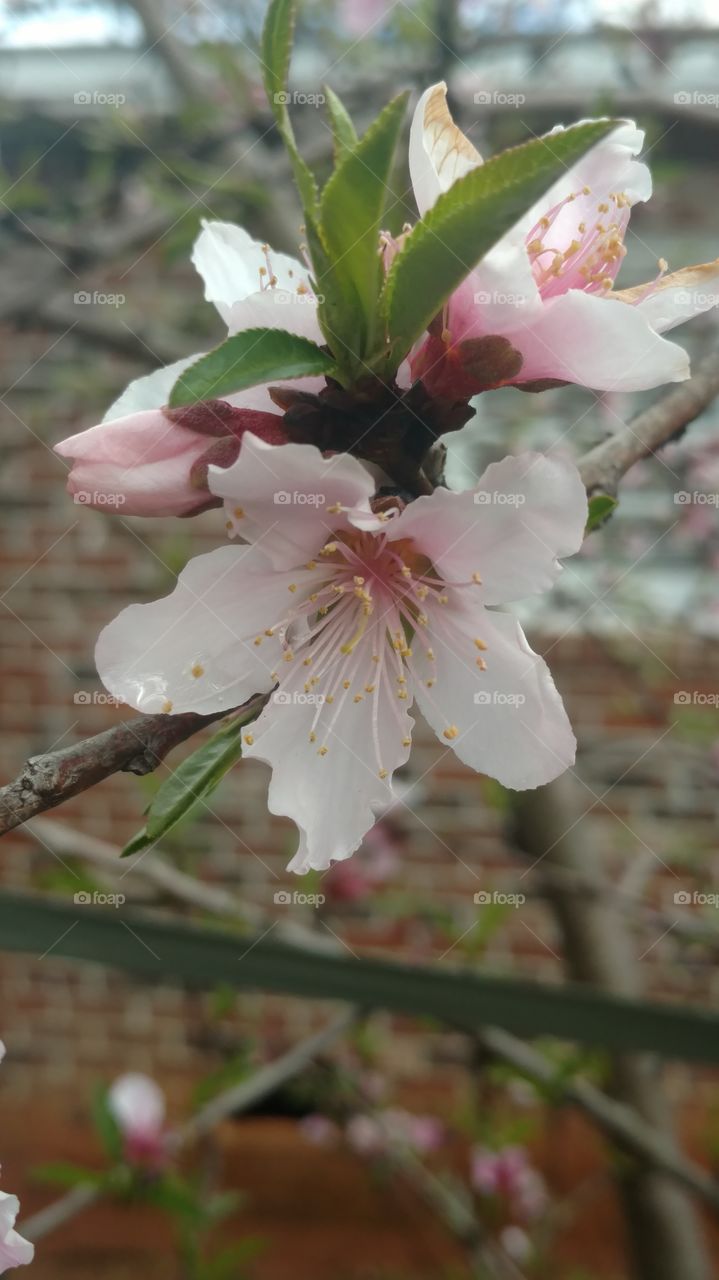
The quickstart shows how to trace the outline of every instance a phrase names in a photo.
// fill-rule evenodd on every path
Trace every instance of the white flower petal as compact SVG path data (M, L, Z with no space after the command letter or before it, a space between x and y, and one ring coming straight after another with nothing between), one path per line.
M199 352L181 359L132 381L104 415L103 422L107 422L145 410L160 408L168 403L171 391L176 381L187 368L201 358L204 353Z
M315 446L292 444L273 446L248 433L244 437L237 461L227 468L210 467L208 481L211 492L225 499L227 517L235 532L250 542L261 542L263 552L277 568L286 568L300 564L318 553L333 533L352 524L374 527L379 523L371 512L369 501L375 490L375 481L368 469L350 455L337 455L326 460ZM351 512L335 510L338 504Z
M108 1093L108 1105L122 1131L126 1134L154 1135L161 1130L165 1115L165 1098L161 1089L153 1079L141 1073L128 1073L115 1080Z
M442 82L432 86L424 92L416 107L411 126L409 146L409 169L416 201L421 215L431 208L440 194L449 189L456 180L482 163L482 158L453 120L446 103L446 84Z
M0 1192L0 1275L12 1268L32 1262L34 1255L34 1245L25 1239L14 1230L15 1223L19 1209L19 1202L16 1196Z
M267 562L259 549L229 545L190 560L170 595L148 604L134 604L125 609L99 634L96 650L96 666L105 686L114 696L145 712L163 711L210 713L240 705L255 693L271 690L274 681L271 675L281 655L278 637L264 637L259 646L253 641L287 613L289 575L267 572Z
M507 335L523 357L520 381L550 378L565 380L599 390L633 391L649 389L670 381L679 381L689 377L689 358L682 348L657 334L639 307L617 307L607 298L573 289L551 300L526 324L520 325L514 334Z
M438 488L431 496L417 498L388 528L388 539L412 538L417 548L424 552L447 583L469 582L476 573L482 578L477 597L490 605L518 599L550 588L561 570L556 558L574 554L582 544L587 515L587 497L576 467L566 459L527 452L490 465L481 476L476 489L460 493Z
M695 316L719 305L719 259L712 262L683 268L664 276L653 286L638 286L607 295L613 299L633 305L657 333L662 333Z
M254 239L242 228L231 223L203 221L203 229L193 246L192 261L204 281L206 299L214 303L223 319L228 323L233 305L254 294L270 281L269 270L280 289L295 292L298 286L309 289L308 269L291 256L270 250Z
M577 746L564 707L545 662L531 650L517 620L510 616L479 608L474 610L446 608L431 632L433 660L428 659L423 645L414 643L412 665L418 676L414 690L418 706L442 742L450 746L464 763L514 789L523 790L547 783L573 765ZM477 668L477 636L486 645L481 654L487 670ZM440 610L434 606L431 622ZM428 689L426 680L436 681Z
M324 339L318 320L317 301L311 293L299 294L278 288L270 288L254 293L229 307L225 317L230 336L251 328L265 328L280 329L322 344Z
M346 670L353 675L348 691L340 684L332 702L317 704L304 688L309 671L299 659L252 728L253 744L245 747L243 754L265 760L273 769L268 796L269 811L291 818L300 829L300 843L288 868L298 873L329 867L331 861L349 858L380 814L394 801L390 775L409 758L412 721L407 712L408 702L398 701L396 684L384 665L379 675L370 655L386 642L382 623L364 638L361 649L346 660ZM375 690L367 694L366 685L375 683ZM338 651L338 673L343 659Z

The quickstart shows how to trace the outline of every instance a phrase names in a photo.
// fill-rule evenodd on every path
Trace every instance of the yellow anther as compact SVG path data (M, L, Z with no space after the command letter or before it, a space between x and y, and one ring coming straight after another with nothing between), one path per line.
M449 740L453 740L458 737L459 731L456 725L449 725L443 732L444 737Z
M487 670L487 664L483 658L479 657L476 660L476 664L480 670L484 671Z
M254 744L254 736L250 733L244 734L244 740L245 744L250 746Z
M309 742L312 743L316 742L317 738L316 732L312 731L309 735Z
M311 559L304 567L309 570L314 570L317 566L317 562Z
M355 694L353 700L355 704L359 703L359 702L363 701L363 695L361 694Z
M259 646L262 642L264 637L262 635L258 635L254 640L254 642L253 642L255 646Z
M343 688L346 690L350 689L351 683L349 680L345 680L344 682L343 680Z
M294 655L292 651L288 650L283 656L283 660L286 662L290 662L294 660Z
M297 584L296 583L292 583L288 585L288 590L292 593L296 592L297 588Z
M273 637L275 633L273 628L269 628L264 631L265 636L269 637Z
M406 565L403 565L400 571L402 575L406 578L410 578L412 575L412 571L410 567Z
M227 520L225 523L225 527L229 532L234 528L232 520Z
M449 597L445 594L438 596L438 603L441 605L445 605L448 603Z
M402 739L402 746L407 747L411 746L411 739L410 737L406 737Z
M373 663L378 664L380 661L380 656L377 654L373 654L371 659Z
M472 580L474 584L481 585L482 581L481 575L477 572L472 573Z
M325 746L323 746L318 749L317 754L322 757L328 753L328 748Z
M234 508L233 514L236 519L240 519L244 518L245 514L244 510L239 506Z
M354 576L353 581L356 586L364 586L365 582L365 578L360 576Z
M198 661L191 667L191 673L194 678L200 678L204 673L204 667Z
M475 637L474 642L477 649L481 651L486 651L487 647L486 643L479 637Z
M168 714L172 711L173 707L173 702L170 700L165 700L161 708L162 712Z
M365 692L369 694L373 693L376 687L374 684L366 684L365 687Z
M434 651L431 647L426 650L426 656L430 661L434 661L435 657Z
M329 542L320 550L320 555L329 555L335 553L337 550L337 542Z
M330 694L326 696L325 701L328 704L332 704L334 701L334 694Z
M326 509L329 514L337 514L341 513L342 509L342 505L339 501Z
M408 700L408 692L403 688L398 691L397 696L399 700Z
M384 780L388 775L387 769L381 768L378 775L380 779Z
M436 682L437 681L433 678L426 680L425 684L427 688L432 688Z

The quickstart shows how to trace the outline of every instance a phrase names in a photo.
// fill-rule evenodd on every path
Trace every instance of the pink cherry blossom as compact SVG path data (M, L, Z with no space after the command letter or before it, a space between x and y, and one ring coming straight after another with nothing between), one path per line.
M630 122L624 122L587 153L552 189L550 195L530 210L465 279L411 358L412 373L431 393L460 399L499 385L525 385L552 380L578 383L599 390L634 391L689 377L689 359L684 349L660 336L667 330L719 302L719 260L666 274L666 263L660 262L656 278L639 287L619 291L613 287L626 250L624 241L632 206L652 195L649 169L636 160L645 136ZM446 86L442 83L427 89L416 108L410 139L410 171L419 211L424 214L459 177L482 164L481 156L454 123L446 105Z
M104 510L142 516L190 515L214 503L205 483L208 464L227 465L237 456L238 442L246 429L277 445L286 439L281 412L272 401L265 383L224 399L177 410L165 409L174 385L202 353L197 353L133 381L108 411L102 422L55 445L56 453L74 460L67 487L77 502ZM310 289L308 271L302 263L252 239L242 228L226 223L206 222L193 248L192 259L204 281L206 299L213 303L231 335L250 327L279 328L323 343L317 316L317 302ZM317 392L324 384L319 377L293 380L291 386Z
M495 1198L504 1202L509 1213L521 1221L526 1222L537 1218L543 1212L547 1199L546 1190L542 1176L531 1166L526 1148L510 1145L497 1151L484 1147L477 1147L472 1151L470 1179L473 1188L482 1196Z
M4 1274L9 1269L32 1262L34 1255L34 1245L25 1239L14 1229L19 1209L18 1197L0 1191L0 1274ZM5 1045L0 1041L0 1063L5 1055Z
M108 1104L122 1134L124 1146L124 1155L128 1162L158 1172L167 1163L168 1155L167 1134L165 1126L165 1100L161 1089L151 1078L139 1073L128 1073L118 1078L111 1087L108 1094Z
M210 468L209 489L224 498L228 525L250 545L222 547L188 562L172 594L151 604L130 606L100 634L95 656L107 690L143 712L212 712L233 709L258 692L272 696L245 736L245 754L272 765L269 810L293 818L300 830L299 848L289 867L300 873L348 857L393 797L392 775L410 756L413 699L443 744L467 764L516 789L537 787L573 763L576 743L545 662L531 650L517 620L493 607L550 588L561 569L556 557L575 553L581 544L588 505L580 477L570 461L533 454L507 458L487 468L476 491L457 493L442 489L391 512L373 512L374 478L367 467L347 454L325 459L313 445L271 446L247 433L237 461L226 469Z

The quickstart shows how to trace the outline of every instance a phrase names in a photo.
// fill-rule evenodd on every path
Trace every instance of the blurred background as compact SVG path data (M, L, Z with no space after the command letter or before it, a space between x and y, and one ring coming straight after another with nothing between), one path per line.
M164 595L188 558L217 544L216 512L188 521L141 521L74 507L52 444L99 419L130 379L222 339L222 327L188 261L202 218L237 221L274 247L297 252L301 223L286 160L262 93L257 54L263 0L144 0L118 3L0 3L0 327L2 547L2 780L13 777L26 757L92 734L122 718L99 686L92 659L96 633L128 602ZM267 814L265 766L243 762L192 820L169 834L160 851L172 865L239 901L237 929L294 922L355 955L379 954L555 981L588 979L650 996L713 1005L717 995L717 869L719 408L711 406L680 442L627 476L616 515L567 567L552 597L521 613L534 647L547 656L580 741L579 759L548 856L538 813L513 809L499 786L468 771L421 726L393 810L382 817L350 863L298 883L284 871L296 839L292 824ZM225 1271L177 1252L172 1208L105 1203L69 1220L40 1244L33 1272L40 1278L127 1277L140 1266L161 1277L246 1276L262 1280L439 1280L492 1274L445 1214L427 1211L419 1166L469 1201L512 1275L594 1280L653 1276L637 1238L646 1229L632 1169L561 1091L577 1074L603 1088L614 1078L608 1055L540 1044L552 1068L543 1088L508 1062L424 1023L378 1014L322 1051L312 1067L213 1131L193 1157L205 1183L242 1193L217 1230L246 1249ZM293 118L302 152L322 175L330 167L331 139L321 102L325 81L339 92L363 129L394 91L446 79L455 116L483 155L588 115L629 114L643 126L656 195L632 214L621 286L653 278L662 257L674 268L715 258L718 247L719 27L712 2L465 0L301 0L291 80ZM59 1195L39 1167L55 1161L100 1168L104 1159L92 1091L131 1070L160 1081L172 1121L328 1022L327 1004L222 989L203 995L131 979L94 964L0 954L0 1033L9 1050L0 1081L3 1184L21 1194L26 1215ZM204 907L114 858L138 828L150 796L182 752L150 779L118 776L5 839L0 884L61 894L121 890L128 902L191 917ZM625 397L569 387L528 396L511 389L483 395L474 421L451 442L450 479L469 485L489 461L527 445L579 455L661 393ZM671 1109L680 1147L715 1174L719 1155L716 1074L673 1064L628 1097L653 1123ZM697 359L717 347L718 314L709 311L677 335ZM719 1262L717 1222L698 1200L689 1212L711 1274ZM404 160L394 180L390 230L416 218ZM605 949L593 965L584 945L597 926ZM406 1156L404 1168L392 1163L390 1137ZM323 902L284 900L298 890Z

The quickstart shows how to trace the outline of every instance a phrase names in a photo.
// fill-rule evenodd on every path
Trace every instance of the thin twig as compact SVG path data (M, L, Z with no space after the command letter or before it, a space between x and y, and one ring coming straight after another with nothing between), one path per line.
M691 378L674 389L588 453L578 462L579 470L589 494L600 492L615 496L620 478L637 462L653 454L662 446L679 437L690 423L697 418L719 393L719 353L712 352L701 360Z
M297 1076L321 1053L350 1029L357 1017L356 1011L344 1013L319 1032L293 1048L273 1062L262 1067L249 1079L233 1086L210 1101L187 1122L171 1134L171 1146L177 1151L212 1131L215 1126L231 1116L245 1112ZM95 1186L78 1186L56 1201L24 1221L21 1228L23 1236L34 1241L39 1240L103 1197L103 1189Z
M16 827L38 813L43 812L92 787L114 773L131 772L140 775L152 773L171 750L204 728L232 712L224 711L207 715L191 713L139 716L66 748L30 758L14 781L0 790L0 835ZM259 695L242 706L248 713L262 705L263 696Z

